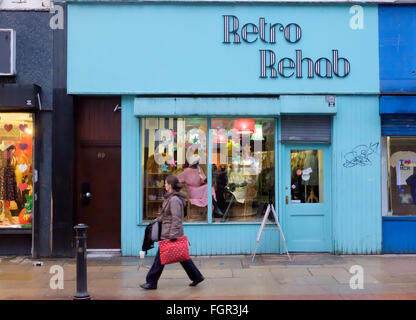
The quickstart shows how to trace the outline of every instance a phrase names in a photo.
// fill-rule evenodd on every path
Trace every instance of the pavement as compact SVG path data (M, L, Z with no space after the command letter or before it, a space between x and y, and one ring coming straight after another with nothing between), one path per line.
M153 257L145 257L143 265L138 268L138 257L104 256L88 255L88 292L93 299L134 299L235 300L257 299L268 300L282 299L289 300L314 299L385 299L416 300L416 255L342 255L320 254L293 254L291 262L285 255L257 255L253 263L250 256L241 255L225 256L200 256L191 257L206 279L196 287L188 287L190 281L179 263L166 266L158 285L158 290L145 291L138 286L145 282L145 276L149 267L153 261ZM0 257L0 299L72 299L76 292L76 259L46 259L34 260L29 257ZM363 272L362 286L355 289L351 288L350 281L354 284L358 283L360 266ZM58 279L61 270L64 276Z

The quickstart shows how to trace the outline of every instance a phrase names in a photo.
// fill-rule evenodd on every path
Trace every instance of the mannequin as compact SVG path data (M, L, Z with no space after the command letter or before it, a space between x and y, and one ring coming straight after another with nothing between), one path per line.
M208 204L208 190L207 179L202 169L199 165L199 160L195 160L188 169L187 168L181 173L177 176L180 182L186 184L190 193L189 196L191 204L200 207L206 207ZM223 214L217 204L216 200L216 196L214 188L212 190L212 200L214 212L214 216L219 218L223 216Z

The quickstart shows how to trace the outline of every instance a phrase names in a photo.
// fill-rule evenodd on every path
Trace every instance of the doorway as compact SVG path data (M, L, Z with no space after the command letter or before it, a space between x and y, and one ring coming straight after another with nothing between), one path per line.
M331 202L330 196L331 192L331 167L330 146L322 144L285 144L283 148L283 189L284 193L283 206L283 226L287 241L288 250L294 252L331 252L331 218L330 214Z
M119 108L121 102L119 97L77 97L75 101L76 143L76 223L83 223L89 226L87 232L88 237L87 244L89 249L121 249L121 112Z

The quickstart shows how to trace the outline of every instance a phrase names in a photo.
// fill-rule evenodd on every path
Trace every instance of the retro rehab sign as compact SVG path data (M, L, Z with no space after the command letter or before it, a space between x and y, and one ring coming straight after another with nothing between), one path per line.
M274 50L266 49L259 50L260 70L259 78L270 78L275 79L280 78L313 78L316 76L320 78L344 78L348 76L350 72L350 63L346 58L341 57L337 49L333 49L329 57L322 57L314 61L294 46L294 52L292 57L278 57ZM250 44L259 41L265 44L273 44L284 42L288 45L294 45L300 41L302 37L302 28L296 23L283 24L266 22L265 18L259 18L258 24L252 23L245 23L240 29L240 22L237 16L231 15L223 15L223 43L228 45L245 43Z

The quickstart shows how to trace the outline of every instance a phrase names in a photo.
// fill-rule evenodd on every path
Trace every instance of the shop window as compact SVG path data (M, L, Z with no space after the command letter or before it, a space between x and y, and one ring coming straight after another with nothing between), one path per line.
M171 174L176 175L183 185L182 191L186 197L186 214L185 221L207 221L208 187L206 174L207 170L207 119L195 118L142 118L142 141L143 191L143 220L150 220L156 218L161 211L165 193L164 182L167 176Z
M275 130L274 119L254 118L247 119L213 118L211 122L212 150L212 178L214 191L213 208L213 222L242 221L261 221L270 198L274 198L274 180L275 168L274 157L275 143L274 138Z
M0 219L0 228L32 228L33 204L33 145L34 127L32 114L28 113L0 113L0 204L1 208Z
M323 150L291 150L290 155L291 159L291 203L320 203L324 202L323 195Z
M391 214L401 216L416 215L416 138L387 137L388 171L388 196L389 210Z

